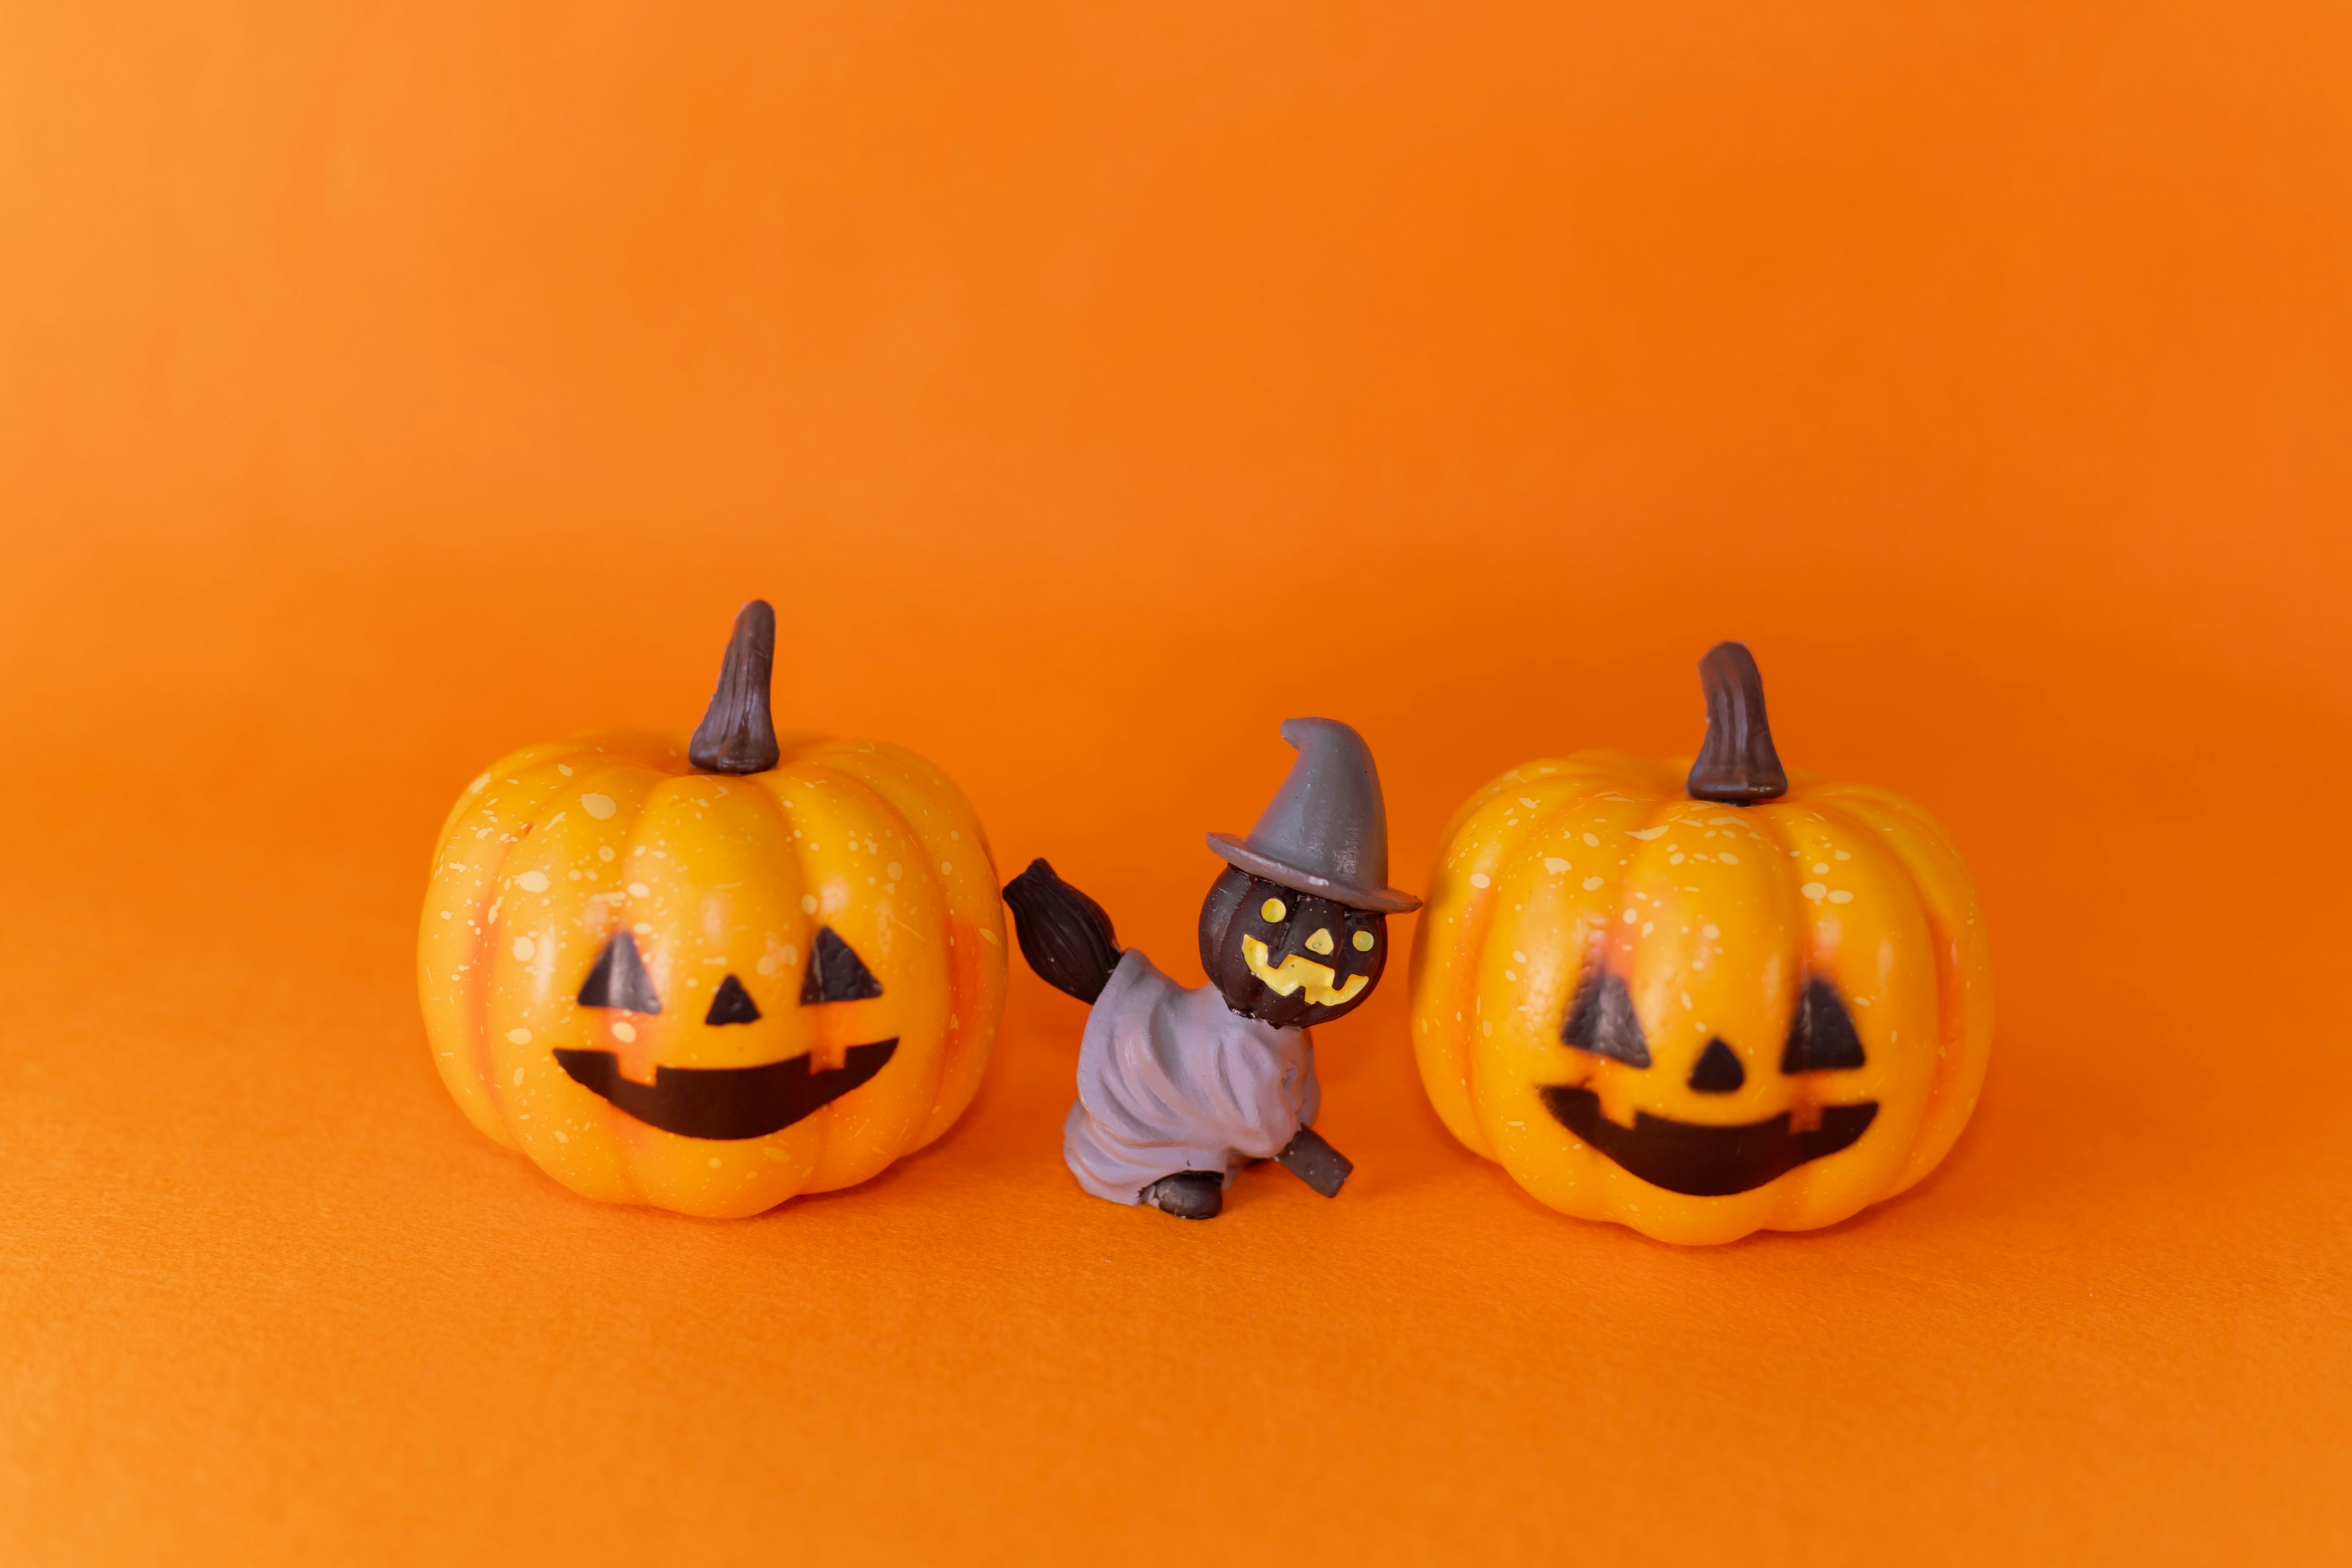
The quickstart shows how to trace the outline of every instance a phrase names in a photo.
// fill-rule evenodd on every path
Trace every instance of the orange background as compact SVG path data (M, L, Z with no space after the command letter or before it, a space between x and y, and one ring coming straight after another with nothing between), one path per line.
M2352 562L2352 12L2298 5L313 5L287 2L0 8L0 806L14 869L0 904L0 1555L8 1561L1121 1562L2343 1562L2352 1557L2352 1038L2344 1001ZM992 1079L959 1130L867 1186L730 1224L586 1204L468 1129L433 1075L414 998L413 930L434 828L463 782L506 750L594 724L691 724L735 605L758 592L780 606L779 717L912 745L963 783L1008 874L1042 852L1183 975L1212 827L1245 828L1286 765L1280 717L1345 716L1380 752L1400 880L1419 888L1447 812L1523 757L1605 743L1664 753L1696 742L1698 653L1724 635L1756 647L1791 763L1898 788L1942 816L1979 871L1998 972L1999 1035L1987 1099L1951 1160L1916 1193L1832 1230L1688 1252L1549 1214L1442 1132L1410 1068L1402 972L1321 1043L1328 1133L1360 1166L1336 1203L1262 1171L1205 1226L1085 1199L1058 1159L1081 1008L1020 973Z

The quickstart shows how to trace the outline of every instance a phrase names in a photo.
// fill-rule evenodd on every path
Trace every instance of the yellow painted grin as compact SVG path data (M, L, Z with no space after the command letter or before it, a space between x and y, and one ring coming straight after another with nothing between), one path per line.
M1278 968L1269 964L1269 951L1264 941L1246 935L1242 940L1242 952L1249 971L1276 994L1286 997L1302 990L1310 1005L1335 1006L1354 1000L1369 984L1369 976L1360 973L1349 976L1344 984L1334 988L1335 970L1296 953L1287 956Z

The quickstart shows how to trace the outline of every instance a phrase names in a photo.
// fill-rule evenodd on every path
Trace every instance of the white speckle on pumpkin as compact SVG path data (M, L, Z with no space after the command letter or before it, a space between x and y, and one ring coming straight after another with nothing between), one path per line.
M582 796L581 805L591 817L600 820L608 819L614 816L617 808L615 804L609 796L597 793L591 793Z
M1847 861L1852 858L1850 851L1841 850L1834 851L1834 859L1841 861Z
M527 962L532 958L536 951L534 940L528 935L516 937L510 949L516 961Z
M1507 968L1504 971L1507 981L1516 983L1518 977L1516 972Z
M1563 874L1571 868L1570 862L1564 858L1553 857L1544 858L1543 865L1548 873L1554 875Z
M607 846L599 847L598 854L600 861L609 864L615 859L615 852L611 847Z
M1493 1032L1491 1020L1486 1020L1482 1019L1481 1024L1482 1036L1490 1037Z
M980 931L980 935L986 941L992 944L999 944L1000 939L995 931L984 928Z
M940 873L943 878L952 874L952 862L942 859L940 863Z
M533 869L523 872L516 879L518 886L528 893L543 893L549 890L551 880L543 871Z
M886 868L886 873L888 878L895 881L902 879L904 874L902 864L895 860L888 863Z
M633 881L627 885L627 891L630 896L636 898L649 897L651 889L648 885L641 881Z
M474 779L468 787L468 794L478 795L481 793L490 780L490 774L488 771Z
M1629 831L1629 837L1645 842L1654 840L1669 829L1665 824L1648 828Z
M1720 926L1711 923L1702 926L1701 934L1706 939L1711 941L1719 939L1721 935Z
M1736 865L1739 863L1738 856L1729 850L1720 851L1718 858L1722 864Z
M1625 924L1633 924L1639 919L1638 911L1629 909L1623 912L1622 919Z
M801 907L804 914L813 916L817 912L818 901L814 894L804 894L800 900Z
M1582 880L1581 886L1583 889L1588 891L1599 889L1603 884L1604 879L1599 876L1589 876Z
M1818 881L1805 883L1799 891L1809 900L1818 901L1823 899L1827 892L1825 886Z
M553 1136L560 1144L568 1144L568 1136L562 1130L553 1130Z
M1851 891L1843 889L1830 891L1827 896L1830 902L1836 904L1843 904L1852 902L1853 896Z
M568 777L573 775L573 770L569 763L558 763L558 771L561 775Z
M1684 863L1686 858L1684 854L1678 852L1669 855L1669 865L1678 865Z
M634 1026L625 1019L614 1021L610 1026L613 1036L625 1043L633 1043L636 1037L636 1031Z
M722 1163L720 1157L713 1155L709 1158L708 1163L710 1169L721 1169Z
M1641 934L1645 937L1652 933L1654 928L1654 921L1643 921L1641 928Z
M642 936L648 936L652 934L653 927L647 922L639 921L632 927L633 933Z
M1691 1010L1694 1006L1693 1001L1686 992L1678 993L1679 999L1682 1005L1685 1010Z
M1581 836L1584 843L1589 847L1599 847L1600 841L1596 835L1587 831Z
M1472 886L1476 889L1484 889L1491 887L1491 879L1485 872L1476 872L1472 874L1469 879Z

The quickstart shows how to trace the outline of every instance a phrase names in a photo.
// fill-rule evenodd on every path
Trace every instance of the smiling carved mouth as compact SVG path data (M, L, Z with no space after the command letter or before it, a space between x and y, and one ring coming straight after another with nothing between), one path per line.
M1294 953L1286 956L1280 966L1270 965L1268 945L1257 937L1244 936L1240 946L1248 970L1277 995L1287 997L1304 988L1309 1005L1336 1006L1354 999L1369 984L1369 975L1359 973L1334 986L1335 969Z
M1547 1084L1538 1090L1549 1111L1574 1135L1638 1178L1672 1192L1695 1196L1727 1196L1759 1187L1801 1164L1843 1151L1857 1141L1871 1124L1879 1108L1875 1101L1822 1107L1821 1125L1808 1132L1792 1132L1788 1111L1761 1121L1725 1126L1688 1123L1637 1110L1631 1130L1608 1120L1593 1089Z
M634 1118L660 1130L688 1138L730 1141L761 1137L792 1125L871 1079L890 1061L898 1042L894 1038L848 1047L843 1067L814 1071L810 1054L751 1067L732 1068L657 1068L651 1087L621 1076L614 1052L558 1048L552 1054L568 1076Z

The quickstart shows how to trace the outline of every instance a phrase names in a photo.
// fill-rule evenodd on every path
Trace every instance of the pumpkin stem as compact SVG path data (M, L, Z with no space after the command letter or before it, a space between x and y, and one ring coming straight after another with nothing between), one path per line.
M730 774L751 774L774 768L780 758L780 749L769 710L775 631L775 616L769 603L755 598L739 613L724 658L717 690L689 744L689 760L696 767Z
M1699 666L1707 712L1707 733L1685 784L1690 797L1734 805L1749 805L1785 795L1788 780L1773 744L1768 722L1760 672L1745 644L1727 640L1711 648Z

